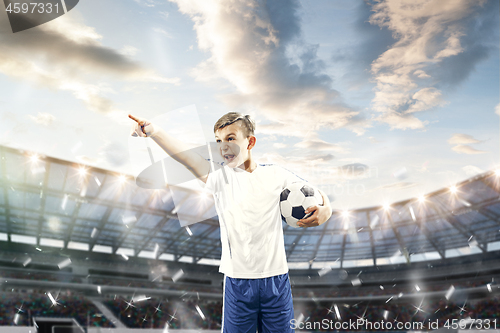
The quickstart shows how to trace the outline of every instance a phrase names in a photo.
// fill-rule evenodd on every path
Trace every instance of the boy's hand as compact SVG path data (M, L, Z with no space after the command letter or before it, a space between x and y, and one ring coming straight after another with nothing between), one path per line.
M141 118L135 117L129 114L128 117L136 122L135 127L134 127L131 135L134 136L147 137L151 136L154 130L153 126L150 122L146 120Z
M313 212L313 214L306 218L298 221L297 224L299 227L303 227L305 228L318 226L324 223L330 218L331 214L331 207L315 205L308 208L305 211L306 214Z

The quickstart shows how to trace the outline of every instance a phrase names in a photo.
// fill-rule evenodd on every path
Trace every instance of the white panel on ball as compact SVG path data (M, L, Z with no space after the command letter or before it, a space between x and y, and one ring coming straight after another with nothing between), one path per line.
M298 228L297 224L298 220L293 217L289 216L291 217L286 217L286 223L290 226L294 228Z
M305 197L303 193L299 190L291 190L291 191L287 199L287 201L293 206L291 207L296 207L302 205L302 203Z
M292 207L289 201L283 201L280 203L281 207L281 212L284 218L289 217L290 217L292 213Z
M318 203L317 198L313 196L314 197L306 197L301 205L306 209L312 206L318 205Z

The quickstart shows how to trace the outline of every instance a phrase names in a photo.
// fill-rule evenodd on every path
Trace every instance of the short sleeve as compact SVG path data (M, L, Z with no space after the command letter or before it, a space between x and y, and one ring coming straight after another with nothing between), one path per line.
M209 158L206 160L210 162L210 169L205 185L205 189L213 193L214 193L219 189L217 185L218 177L220 177L220 174L222 171L224 178L225 181L226 177L223 170L224 167L223 164L219 163L215 161L212 163Z
M205 189L213 193L214 191L214 172L211 168L207 177L207 179L205 185Z
M281 183L281 187L284 188L291 184L295 182L307 182L306 180L300 177L294 173L280 166L277 166L276 170L277 176Z

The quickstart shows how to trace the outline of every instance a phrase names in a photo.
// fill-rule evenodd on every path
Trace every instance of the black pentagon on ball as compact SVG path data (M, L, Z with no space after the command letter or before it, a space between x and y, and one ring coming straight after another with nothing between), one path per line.
M292 210L292 217L296 218L297 219L302 219L305 215L305 209L301 206L297 206L299 207L293 207Z
M309 197L314 196L314 192L315 192L313 188L307 185L304 185L301 189L300 191L307 197Z
M281 192L280 197L280 202L283 201L287 200L288 196L290 192L290 190L286 188Z

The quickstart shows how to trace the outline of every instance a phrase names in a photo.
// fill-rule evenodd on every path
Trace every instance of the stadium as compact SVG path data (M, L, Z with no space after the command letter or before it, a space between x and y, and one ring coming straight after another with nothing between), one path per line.
M183 228L177 219L174 204L167 190L148 190L136 186L135 179L109 171L2 146L0 166L1 181L0 200L1 332L220 332L222 309L222 275L217 272L221 250L217 216ZM334 212L329 221L317 228L295 229L284 224L285 243L294 300L295 328L303 332L354 331L390 331L407 332L446 329L465 331L495 329L500 325L499 287L500 261L500 171L490 171L424 196L379 207Z

